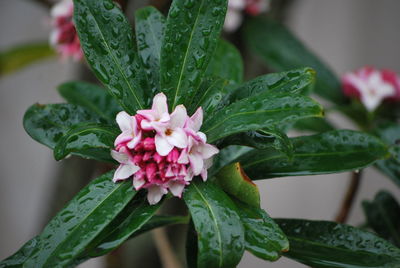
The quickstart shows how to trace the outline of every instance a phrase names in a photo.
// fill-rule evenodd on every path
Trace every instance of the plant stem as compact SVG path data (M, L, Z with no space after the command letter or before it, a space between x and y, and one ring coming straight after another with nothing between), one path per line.
M152 231L158 252L161 260L162 266L164 268L182 268L182 266L174 253L169 240L168 239L165 228L159 228Z
M359 188L361 180L362 174L361 170L357 172L353 171L351 174L351 180L345 196L342 202L342 204L339 211L336 216L335 221L341 223L345 223L347 220Z

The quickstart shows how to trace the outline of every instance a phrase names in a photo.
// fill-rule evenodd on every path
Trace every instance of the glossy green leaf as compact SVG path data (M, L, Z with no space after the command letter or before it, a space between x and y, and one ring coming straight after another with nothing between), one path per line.
M151 93L149 99L152 99L152 95L154 95L161 90L160 85L160 63L161 43L163 39L165 24L165 18L155 7L148 6L136 11L135 16L135 25L138 48L139 55L148 80L152 90L146 94Z
M239 100L253 96L258 95L266 91L282 92L294 94L307 94L312 88L314 84L315 80L315 71L310 68L304 68L300 69L291 70L286 72L274 73L263 75L248 81L238 86L229 97L229 104Z
M207 119L204 123L202 130L207 136L210 143L217 141L217 140L231 135L237 133L265 128L272 128L277 125L298 120L302 118L322 116L322 107L317 103L306 96L266 91L259 95L240 100L226 107L215 113L212 117Z
M131 27L121 10L112 0L74 0L74 17L77 30L86 59L99 80L105 84L112 94L120 103L126 112L133 114L139 109L144 108L145 101L143 95L143 91L149 88L145 74L141 67L134 43Z
M280 258L281 254L289 250L289 241L281 229L270 217L263 209L248 206L240 202L235 203L239 210L242 222L245 228L245 232L246 250L258 257L270 261L275 261Z
M38 244L38 236L37 236L25 243L16 253L0 262L0 266L1 268L16 267L23 267L23 265L29 258L29 257L33 252L37 246Z
M117 217L99 234L89 247L86 248L84 255L91 258L105 255L118 247L138 231L150 220L161 205L161 202L155 205L149 205L147 199L142 195L135 197Z
M363 206L364 212L366 216L368 225L370 227L380 236L390 241L394 244L399 247L400 245L400 205L393 196L389 193L385 191L379 191L376 195L373 201L364 201Z
M372 164L376 161L383 158L388 154L387 148L380 140L373 136L361 132L346 130L338 130L310 136L304 136L291 139L294 150L293 156L291 160L287 159L286 155L274 149L260 150L255 150L251 151L237 159L242 165L245 171L253 180L289 176L313 175L342 172L360 169Z
M302 119L296 122L293 127L294 129L302 131L310 131L315 132L317 133L330 131L335 129L333 125L324 118L305 118L307 119Z
M345 268L368 267L399 267L400 263L400 250L385 240L371 233L346 225L339 224L334 222L320 221L315 221L296 219L277 219L276 221L280 226L288 238L290 243L290 250L284 256L288 257L316 268L323 267L341 267Z
M224 22L227 4L227 0L199 0L195 1L173 0L168 16L165 33L161 50L161 89L167 96L171 109L180 104L187 104L191 102L193 97L198 89L202 78L213 55L213 53L218 43L218 38Z
M53 218L40 235L37 246L24 264L27 267L65 267L71 264L83 251L86 247L118 214L129 202L136 193L133 189L130 182L116 183L111 182L114 171L110 171L96 179L83 189Z
M273 148L279 151L284 153L289 158L291 158L293 153L293 146L290 140L286 134L281 131L277 129L263 129L261 130L238 133L223 139L219 146L221 148L230 145L239 145L246 146L261 150L269 148Z
M58 91L62 97L70 103L82 106L95 113L104 119L111 123L115 123L115 118L117 113L122 110L121 106L117 102L105 89L99 86L85 82L79 81L75 81L73 82L67 82L62 84L58 87Z
M378 136L391 147L391 157L387 159L381 160L376 163L376 167L382 172L387 175L390 179L400 187L400 143L399 145L400 139L400 124L391 123L387 123L377 127L375 130L375 134Z
M223 191L213 184L209 182L192 182L185 192L183 197L188 207L198 235L198 245L197 268L212 267L235 267L240 261L244 251L244 230L236 208L232 201Z
M227 193L233 196L239 200L251 206L256 207L260 207L260 196L258 187L252 181L244 172L239 162L225 166L215 175L216 179L213 181L218 185Z
M220 150L218 154L213 157L213 163L209 170L208 171L208 175L209 177L213 177L221 168L232 163L241 156L248 152L252 150L252 148L243 146L232 145L224 148Z
M316 56L307 48L287 29L283 26L267 18L254 17L246 21L244 28L244 39L251 51L258 55L268 66L278 71L285 71L291 69L303 67L310 67L316 70L317 74L315 93L335 103L344 103L346 99L342 94L340 82L333 72Z
M220 78L205 78L200 85L200 89L197 94L193 99L192 103L188 107L189 114L193 114L199 107L202 107L204 117L206 118L212 115L221 105L224 96L229 93L232 88L228 86L228 81L224 79Z
M43 60L56 55L54 49L49 46L48 42L43 43L39 43L19 45L11 48L7 50L0 52L0 76L14 72L41 60Z
M33 104L26 112L24 116L23 123L26 132L35 140L53 149L57 143L67 132L70 128L72 126L79 123L100 123L102 120L94 113L82 107L71 104L49 104L47 105Z
M235 46L227 41L220 39L217 47L206 71L206 75L211 76L215 76L220 77L227 80L232 84L237 84L242 83L243 79L243 61L240 53Z
M113 147L115 138L117 137L120 132L118 128L106 125L94 123L81 123L71 127L57 143L54 149L54 156L56 160L60 160L66 157L70 154L78 155L85 158L114 163L114 161L110 153Z

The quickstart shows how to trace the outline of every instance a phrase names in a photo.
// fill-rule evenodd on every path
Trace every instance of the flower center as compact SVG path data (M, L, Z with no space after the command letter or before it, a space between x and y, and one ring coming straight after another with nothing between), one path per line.
M165 135L169 136L173 134L171 133L174 132L170 129L167 129L165 132Z

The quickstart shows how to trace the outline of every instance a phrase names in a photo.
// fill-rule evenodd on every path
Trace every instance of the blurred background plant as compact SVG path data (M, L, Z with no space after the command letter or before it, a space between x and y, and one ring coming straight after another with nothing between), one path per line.
M367 64L379 68L400 69L397 52L391 40L400 40L395 32L390 11L399 6L396 2L387 0L378 5L370 1L362 2L360 9L354 9L355 3L318 4L316 0L299 1L277 0L275 1L249 1L254 6L232 1L230 18L228 14L225 37L238 47L244 59L246 80L268 71L282 71L305 66L314 68L317 72L317 83L314 92L325 104L328 120L316 119L301 121L291 128L293 133L315 133L345 127L367 131L383 139L390 147L395 157L377 162L375 167L394 183L388 183L376 173L372 173L376 178L376 187L368 188L369 192L380 190L379 185L386 185L386 191L379 191L374 199L368 193L368 201L364 201L362 207L365 213L365 221L355 222L375 232L399 246L400 220L399 206L397 202L399 190L394 187L400 185L400 150L397 144L400 134L399 118L400 106L395 97L377 105L371 109L363 102L360 94L344 94L340 78L295 35L283 25L292 25L293 30L304 34L304 41L326 59L333 59L332 63L340 73L349 72ZM44 40L40 41L36 32L32 36L32 43L27 40L13 44L1 43L0 64L0 75L6 82L2 82L2 96L10 94L6 79L24 79L24 72L29 72L28 67L38 66L42 60L49 64L49 59L63 58L50 64L42 75L41 81L49 80L52 69L61 69L60 80L67 80L64 74L68 71L71 76L88 81L94 80L79 52L75 37L57 32L54 27L66 30L75 31L68 22L68 18L60 22L53 16L60 15L57 11L50 11L56 2L42 0L30 1L23 3L1 3L1 10L10 22L12 16L6 16L7 9L19 16L29 10L35 10L38 15L30 17L38 29L31 30L40 32ZM44 192L47 199L40 218L36 212L32 212L32 217L37 217L35 226L42 225L72 197L88 180L108 168L90 161L72 158L59 164L56 170L44 172L43 176L55 178L50 186L40 185L36 187L47 189L50 193ZM127 246L132 248L117 251L107 258L107 267L120 267L129 263L142 263L127 252L140 249L160 258L142 257L147 261L154 261L154 267L170 261L171 254L165 253L165 246L155 246L149 236ZM340 222L346 222L353 207L360 208L360 202L356 198L364 172L352 172L347 190L337 188L332 197L325 202L332 203L333 199L337 204L329 207L337 207L336 220ZM351 9L347 14L357 14L361 19L372 13L377 19L371 22L371 30L363 33L360 27L334 20L329 21L335 25L330 27L323 15L347 7ZM170 1L131 1L118 1L132 22L134 10L150 3L154 5L165 13L169 8ZM23 110L33 101L53 99L56 94L46 91L43 98L31 93L30 99L24 100ZM318 191L321 197L330 192L330 187L325 185L316 186L310 181L305 191ZM361 36L359 43L355 45L344 39L349 37L342 28L352 31ZM18 31L10 29L6 30L8 23L2 23L2 39L18 35ZM324 214L310 213L312 218L330 219L335 213L331 211ZM72 51L58 47L69 41L73 46L72 64L67 52ZM342 31L344 37L327 37L336 31ZM13 248L5 249L4 256L8 255L18 247L16 244ZM388 40L375 46L369 44L375 40ZM386 24L391 31L378 32ZM172 246L182 245L179 236ZM30 23L21 19L21 29ZM46 30L49 35L53 31L51 42L47 41ZM1 210L12 210L10 203L5 200L8 205ZM54 88L59 81L50 82L49 88ZM298 191L290 193L295 198L302 193ZM165 242L162 233L157 243ZM314 24L321 24L319 33ZM371 33L383 37L374 39ZM349 47L357 51L353 54L349 52ZM21 117L13 117L17 122L21 122ZM339 48L334 46L335 41L341 44ZM361 55L373 54L369 59ZM242 267L248 267L244 259ZM176 233L176 229L172 228L169 232ZM10 119L3 117L3 123ZM270 193L266 186L266 196ZM398 90L397 86L393 84L394 90ZM29 157L36 156L34 151ZM40 160L30 159L34 163ZM279 192L284 196L288 193ZM395 74L393 80L398 80Z

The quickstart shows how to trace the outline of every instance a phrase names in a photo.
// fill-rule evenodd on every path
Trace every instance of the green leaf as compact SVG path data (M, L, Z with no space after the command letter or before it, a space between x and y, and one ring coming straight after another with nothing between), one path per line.
M269 148L273 148L286 154L288 158L291 158L293 153L293 146L290 140L285 133L277 129L265 129L267 128L261 130L238 133L223 139L219 145L220 148L230 145L239 145L246 146L261 150Z
M227 80L232 84L238 84L243 82L243 61L240 53L235 46L227 41L220 39L216 49L213 57L210 62L206 71L206 75L211 76L215 76L220 77Z
M173 0L168 16L165 33L161 50L161 89L167 96L172 111L177 104L187 104L191 102L199 87L202 78L213 55L213 53L218 43L218 38L224 22L227 4L227 0L199 0L195 1Z
M291 70L286 72L274 73L263 75L248 81L238 86L229 97L229 104L245 98L252 96L258 95L266 91L282 92L294 94L308 94L310 90L313 86L315 82L315 71L310 68L304 68L300 69Z
M208 171L209 177L213 177L219 170L225 166L235 162L235 160L244 154L252 150L250 147L240 146L232 145L234 146L229 146L220 150L218 154L213 158L213 163L209 170Z
M67 101L72 104L80 105L97 114L97 115L111 123L115 123L115 118L117 113L122 110L121 106L117 103L115 99L103 88L99 86L92 84L84 82L79 81L69 82L62 84L57 88L61 96Z
M161 43L163 39L165 26L165 18L155 7L148 6L136 11L135 16L135 25L139 55L148 80L152 90L147 95L151 94L150 98L161 90L160 83L160 63Z
M392 242L395 246L400 246L400 205L393 196L389 193L385 191L379 191L376 195L373 201L363 201L363 206L364 212L366 216L368 224L378 235Z
M231 199L221 190L210 182L192 182L185 192L183 197L188 207L198 235L198 245L197 268L212 267L235 267L240 261L244 251L244 230L236 208Z
M225 166L215 175L216 179L215 178L214 182L221 187L224 191L233 196L239 200L251 206L256 207L260 207L260 196L258 187L252 181L244 172L239 162Z
M24 116L23 123L25 130L32 138L40 143L45 145L52 149L56 146L57 142L68 132L71 126L80 123L101 123L102 120L94 113L82 107L71 104L49 104L47 105L33 104L26 112Z
M324 118L305 118L307 119L302 119L296 122L293 127L294 128L301 131L312 131L317 133L330 131L336 129Z
M289 241L281 229L270 217L263 209L259 208L250 207L240 202L235 202L239 210L242 222L245 228L245 232L246 250L247 250L256 256L265 260L271 261L275 261L280 258L282 252L287 252L289 249Z
M7 50L0 52L0 76L14 72L41 60L46 59L50 57L55 56L55 52L49 45L47 41L43 43L39 43L27 44L15 46Z
M208 78L202 80L200 88L193 100L192 104L188 106L189 114L193 114L199 107L202 107L204 116L204 118L211 116L221 105L224 96L229 93L232 88L228 86L228 81L221 78Z
M253 180L289 176L296 176L335 173L361 169L388 155L387 148L380 140L373 136L361 132L346 130L338 130L310 136L304 136L291 139L294 150L293 156L291 160L287 159L286 155L274 149L260 150L255 150L251 151L237 159L242 165L245 171Z
M113 170L96 179L83 189L53 218L40 235L37 247L32 253L24 265L27 267L64 267L70 265L84 250L90 243L118 214L129 202L136 193L133 189L129 181L117 184L112 182Z
M153 217L154 213L158 210L162 203L160 202L155 205L149 205L148 201L142 194L134 198L119 215L119 216L112 221L96 238L89 247L86 248L84 255L91 258L101 256L106 254L118 247L138 231Z
M391 147L391 157L387 159L381 160L376 163L376 167L382 172L387 175L390 179L400 187L400 147L399 143L400 137L400 124L390 123L385 123L375 128L375 134L378 136Z
M143 92L148 88L146 77L141 67L134 43L131 27L119 7L111 0L74 0L74 17L77 30L86 59L99 80L105 84L112 94L120 103L126 112L133 114L139 109L143 109L145 102L143 96Z
M202 130L207 136L210 143L236 133L265 128L272 128L277 125L298 120L298 119L316 116L322 116L322 107L310 98L300 95L296 95L285 93L266 91L259 95L240 100L216 112L214 116L205 121Z
M288 238L290 243L290 250L284 256L288 257L316 268L323 267L341 267L345 268L354 267L399 267L400 261L400 250L388 242L378 237L371 233L346 225L339 224L334 222L320 221L315 221L296 219L276 219L275 221L278 223Z
M38 245L38 236L37 236L25 243L16 253L0 262L0 266L1 268L14 267L22 267L24 263L28 260L29 257Z
M291 69L303 67L310 67L316 70L317 74L315 93L335 103L344 103L346 100L342 93L340 82L333 72L316 56L307 48L289 31L284 26L266 18L254 17L246 21L244 28L244 39L251 51L258 55L268 66L278 71L285 71Z
M118 128L106 125L94 123L83 123L72 126L58 142L54 149L54 156L56 160L60 160L66 157L70 154L78 155L85 158L114 163L115 162L111 156L110 152L113 147L114 141L117 136L120 132Z

